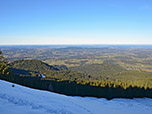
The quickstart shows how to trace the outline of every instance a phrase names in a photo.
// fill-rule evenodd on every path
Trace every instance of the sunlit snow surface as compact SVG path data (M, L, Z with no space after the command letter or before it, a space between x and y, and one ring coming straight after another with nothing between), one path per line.
M0 80L0 114L152 114L152 99L146 98L137 98L132 100L130 99L114 99L109 101L103 98L97 99L99 98L87 97L83 97L85 98L79 97L72 97L58 94L50 92L32 89L15 84L14 83L15 87L12 87L12 83Z
M43 74L40 75L42 76L40 77L45 78L45 75Z

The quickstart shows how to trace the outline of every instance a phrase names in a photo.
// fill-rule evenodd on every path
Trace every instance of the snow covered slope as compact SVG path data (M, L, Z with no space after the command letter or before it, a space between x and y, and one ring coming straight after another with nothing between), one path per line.
M58 94L50 92L32 89L15 84L14 83L15 87L12 87L12 83L0 80L0 114L152 114L152 99L144 98L130 100L132 99L114 99L109 101L103 98L97 99L99 98L87 97L83 97L85 98L79 97L72 97Z

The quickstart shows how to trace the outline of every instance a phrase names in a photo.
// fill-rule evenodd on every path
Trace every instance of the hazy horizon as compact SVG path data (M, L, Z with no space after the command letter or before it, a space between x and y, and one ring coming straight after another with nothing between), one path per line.
M134 47L135 46L136 47L140 46L143 47L141 46L145 47L150 46L151 48L152 44L15 44L5 45L7 44L1 45L0 43L0 47L1 47L5 46L3 47L11 46L45 46L43 47L47 46L51 46L55 47L60 46L58 47L62 46L66 46L71 47L71 46L74 47L72 46L78 47L82 47L80 46L85 47L108 47L117 46L115 47L119 46L117 47L122 46L133 46Z

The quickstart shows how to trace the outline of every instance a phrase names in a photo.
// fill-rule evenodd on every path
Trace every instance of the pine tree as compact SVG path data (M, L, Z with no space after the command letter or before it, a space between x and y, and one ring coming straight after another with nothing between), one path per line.
M0 52L0 75L8 74L7 75L9 74L8 70L9 66L8 68L8 63L7 59L5 59L3 55L1 49Z

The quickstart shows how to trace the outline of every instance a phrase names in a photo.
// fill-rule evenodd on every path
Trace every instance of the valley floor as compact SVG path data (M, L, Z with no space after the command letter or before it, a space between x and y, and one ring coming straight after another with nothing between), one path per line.
M0 80L0 113L3 114L151 114L152 110L152 99L147 98L125 99L114 99L109 101L104 98L83 97L74 97L62 95L50 92L32 89L15 84L14 83L15 87L12 87L13 83L8 82Z

